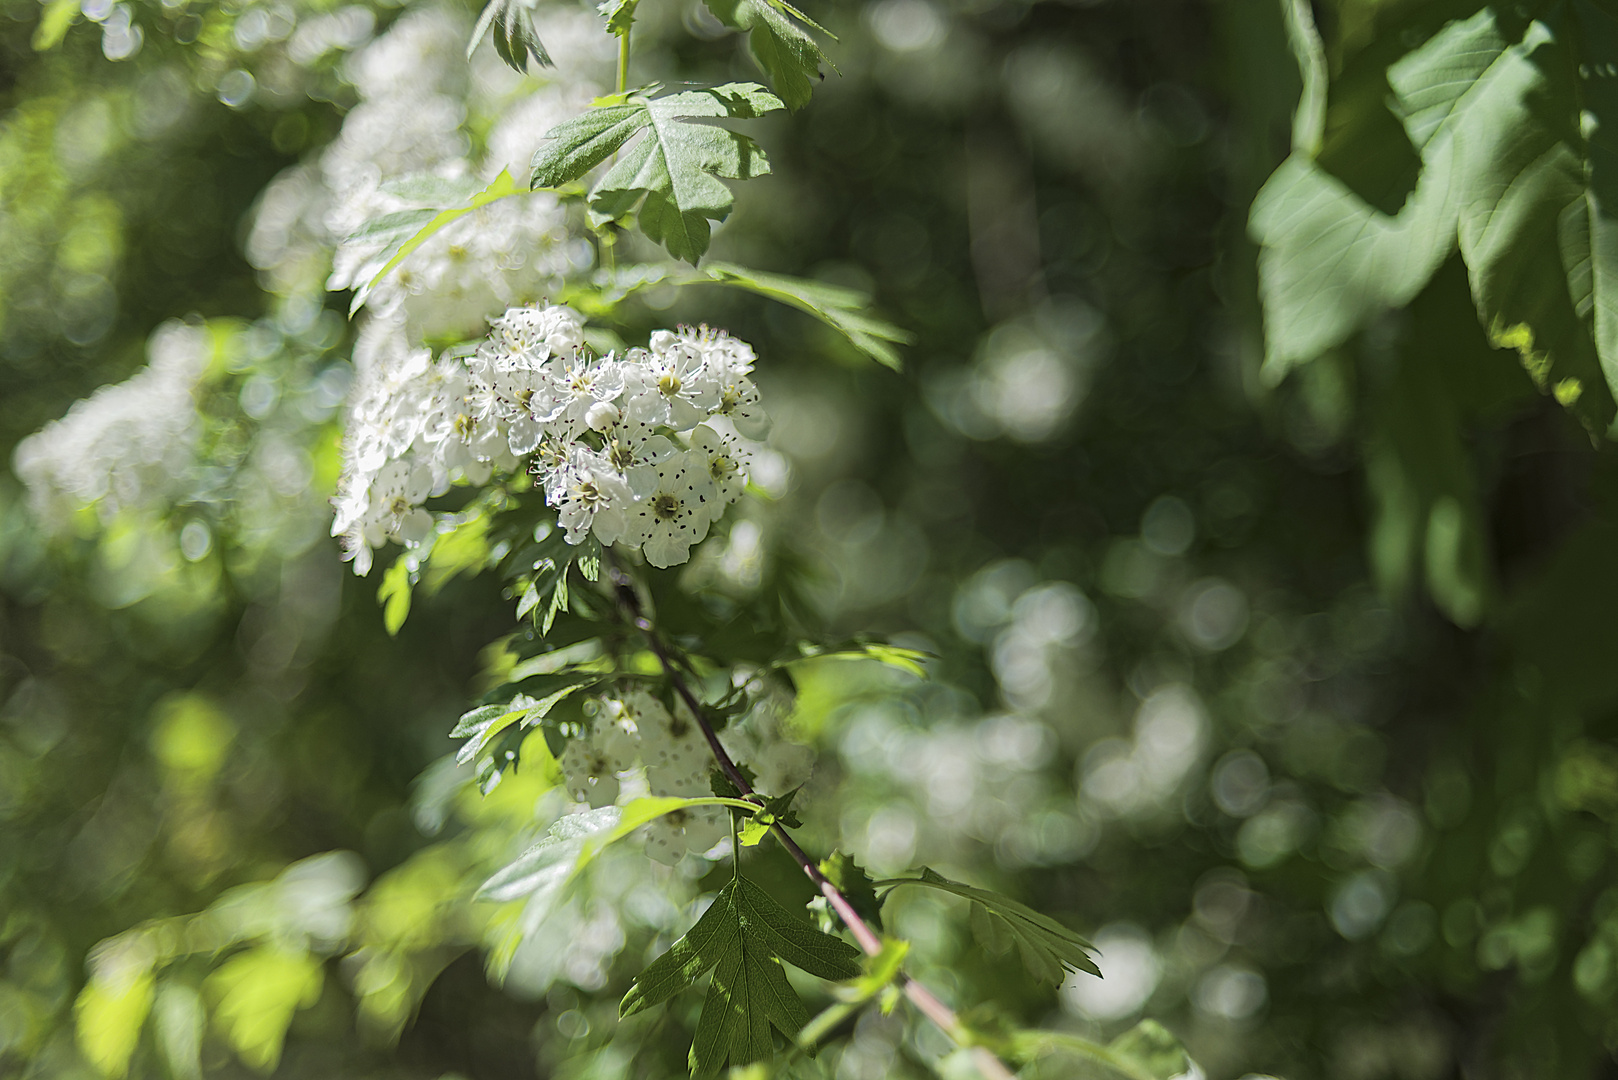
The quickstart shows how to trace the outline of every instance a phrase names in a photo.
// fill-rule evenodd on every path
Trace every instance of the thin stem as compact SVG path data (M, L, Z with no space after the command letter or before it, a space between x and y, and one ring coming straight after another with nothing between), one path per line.
M625 93L628 86L628 75L630 56L630 28L626 27L619 40L619 46L617 70L617 82L616 89L619 94Z
M614 565L608 564L614 581L619 602L660 663L678 696L686 705L703 734L723 774L747 800L762 803L719 740L704 710L650 620L641 614L639 600L628 577ZM875 956L883 949L880 940L837 887L827 878L778 821L770 827L786 851L814 883L866 955ZM955 1013L923 985L901 972L899 976L907 1000L959 1045L969 1045L969 1034L962 1028ZM1015 1080L1014 1074L993 1052L982 1046L971 1046L970 1054L980 1074L987 1080ZM733 843L733 858L739 868L739 852Z

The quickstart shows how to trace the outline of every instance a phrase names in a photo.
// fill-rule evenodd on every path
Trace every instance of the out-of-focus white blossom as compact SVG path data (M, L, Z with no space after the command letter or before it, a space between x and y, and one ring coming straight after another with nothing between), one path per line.
M148 365L123 383L103 387L89 397L74 404L65 416L18 443L13 460L15 471L29 488L31 503L42 520L58 522L81 506L96 504L106 518L125 508L151 507L167 501L190 481L201 427L193 394L207 367L212 349L207 330L172 320L159 326L148 342Z
M572 739L561 757L565 785L576 800L595 806L609 805L619 795L621 775L644 767L647 789L655 796L704 797L713 794L708 774L712 763L709 748L697 724L682 707L672 712L645 690L632 690L618 698L596 699L585 706L591 721L587 732ZM647 854L671 866L688 852L704 853L727 833L726 811L719 807L698 807L675 811L657 818L647 826Z

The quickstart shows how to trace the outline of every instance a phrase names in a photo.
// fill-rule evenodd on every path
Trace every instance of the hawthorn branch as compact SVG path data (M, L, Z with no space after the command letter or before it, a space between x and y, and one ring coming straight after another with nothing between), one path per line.
M658 660L679 698L685 703L706 740L722 773L737 789L744 800L762 803L719 739L705 711L650 619L642 613L639 599L629 578L615 565L607 563L619 605ZM961 1025L954 1011L918 981L901 971L899 978L904 996L923 1014L960 1046L967 1047L980 1074L987 1080L1015 1080L1014 1074L992 1051L980 1045L973 1045L969 1032ZM881 952L882 942L838 888L824 875L815 861L797 843L779 821L770 826L778 841L815 885L866 955L874 956Z

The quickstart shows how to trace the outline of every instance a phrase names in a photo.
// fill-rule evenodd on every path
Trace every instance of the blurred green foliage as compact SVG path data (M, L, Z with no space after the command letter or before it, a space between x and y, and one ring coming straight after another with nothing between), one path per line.
M925 680L881 664L834 659L794 663L791 733L820 752L798 807L812 852L849 851L879 879L927 863L951 879L999 889L1098 943L1104 979L1041 984L975 937L970 905L937 890L901 889L882 910L885 929L912 942L906 963L986 1033L1043 1027L1006 1043L1036 1076L1097 1075L1096 1041L1178 1069L1141 1016L1172 1029L1210 1077L1600 1077L1613 1073L1618 1017L1618 665L1618 478L1610 446L1604 110L1611 14L1603 3L1222 3L878 0L813 8L837 65L802 109L753 124L775 172L741 187L715 257L861 289L914 335L902 377L874 367L820 322L740 292L647 283L617 310L627 333L683 319L725 326L754 344L791 483L706 547L661 602L719 611L800 570L805 606L833 634L887 633L928 653ZM438 544L417 588L347 578L325 533L351 343L346 300L256 269L241 254L248 216L269 180L330 142L353 100L342 58L400 15L387 6L7 3L0 15L0 443L6 450L97 388L134 374L160 326L199 335L197 461L148 501L42 508L8 475L0 493L0 1075L245 1076L680 1076L701 1003L619 1021L616 1006L637 972L688 928L724 870L655 873L633 852L604 853L540 935L525 934L520 905L472 901L473 891L560 812L541 731L489 743L485 797L445 736L467 706L540 650L511 623L522 596L481 577L482 537ZM748 44L697 4L636 8L637 71L650 80L758 78ZM918 1076L965 1066L902 1007L848 1019L806 1076ZM1433 88L1482 52L1514 95L1430 124ZM809 900L808 886L768 841L743 861L782 903Z

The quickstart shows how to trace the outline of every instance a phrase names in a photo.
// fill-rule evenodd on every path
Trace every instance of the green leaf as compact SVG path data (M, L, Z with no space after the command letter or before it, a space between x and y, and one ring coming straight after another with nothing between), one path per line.
M1588 185L1586 189L1589 259L1586 272L1576 264L1569 268L1570 289L1578 314L1592 318L1595 342L1607 383L1618 396L1618 65L1618 19L1585 0L1577 0L1573 7L1577 22L1579 49L1577 73L1579 98L1586 117Z
M1384 215L1315 163L1308 148L1295 149L1254 199L1249 230L1260 246L1260 290L1265 312L1265 376L1274 383L1298 364L1307 362L1342 342L1374 316L1410 303L1456 246L1457 216L1454 149L1456 128L1469 114L1469 99L1487 85L1506 45L1487 11L1449 27L1388 70L1388 79L1398 92L1407 132L1422 153L1423 167L1414 190L1396 216Z
M565 686L537 701L517 699L508 705L490 705L479 707L463 715L451 733L451 737L464 737L470 740L460 748L455 760L457 764L464 764L478 756L488 744L502 732L518 722L527 727L539 724L557 704L575 692L597 685L601 679L587 679Z
M661 286L722 285L737 288L781 302L809 314L847 339L859 352L893 370L902 370L902 360L893 345L911 342L912 335L898 327L868 314L872 298L859 290L788 276L755 271L730 263L715 261L698 268L634 265L599 271L590 284L570 287L563 300L591 314L609 314L627 295Z
M774 90L790 109L797 110L810 100L815 85L821 78L819 65L830 60L800 24L807 24L817 30L825 31L783 0L703 0L710 11L727 27L750 32L750 47L755 58L768 77Z
M712 124L692 122L704 118L752 119L783 107L780 100L757 83L734 83L655 98L656 86L604 100L589 111L554 128L545 136L552 144L536 153L531 186L553 188L577 179L616 152L623 152L590 192L591 208L612 219L622 218L639 203L637 219L641 231L676 257L694 264L709 247L710 221L724 221L734 204L734 196L722 179L744 180L769 173L769 165L760 147L748 136Z
M881 902L876 893L873 881L865 870L852 857L838 850L834 851L819 863L820 870L830 883L838 889L862 918L878 930L882 929Z
M1479 319L1495 346L1515 349L1534 380L1597 431L1612 423L1618 373L1618 302L1611 295L1618 276L1618 235L1609 216L1618 180L1611 176L1618 108L1610 72L1618 61L1618 35L1613 18L1581 2L1567 5L1576 17L1531 22L1517 42L1502 28L1495 8L1452 22L1386 70L1394 108L1422 162L1417 184L1396 216L1380 213L1298 149L1255 199L1250 226L1261 246L1260 275L1266 322L1266 374L1273 379L1343 341L1384 310L1406 306L1456 245L1463 254Z
M626 35L632 26L639 0L602 0L597 9L600 14L606 18L606 28L609 34L619 37Z
M44 52L56 48L63 40L67 31L77 19L81 11L80 0L49 0L42 11L40 20L31 39L32 48L37 52Z
M490 516L481 509L474 509L464 518L447 531L435 537L423 571L422 584L428 596L435 595L451 580L462 574L476 574L489 567L493 552L489 535Z
M471 36L466 52L466 58L470 60L478 45L492 29L496 51L503 61L520 74L525 74L530 56L542 67L555 66L533 26L532 15L533 0L491 0L482 12Z
M1058 922L1018 902L993 892L972 887L950 880L924 867L919 878L890 879L874 883L876 889L891 889L904 885L920 885L945 891L974 902L973 928L981 944L992 952L998 944L1001 952L1015 944L1025 966L1035 977L1048 982L1062 982L1066 969L1101 975L1088 953L1093 947L1084 939Z
M1593 281L1589 190L1577 126L1571 54L1545 23L1533 22L1520 42L1504 50L1456 107L1455 200L1459 208L1459 241L1481 320L1495 344L1517 349L1529 374L1599 431L1612 422L1613 404L1589 328L1577 312L1571 281ZM1417 103L1397 64L1390 72L1390 83L1407 109ZM1422 153L1425 166L1432 144Z
M703 267L708 276L717 283L744 289L797 308L819 319L848 339L860 352L895 371L902 369L902 362L893 344L910 342L913 336L898 327L869 315L870 298L860 291L809 280L751 270L731 263L715 262Z
M391 255L369 280L356 289L350 308L351 316L362 307L378 284L420 246L448 225L483 206L498 200L524 193L507 170L503 171L486 187L467 198L464 205L449 207L434 212L429 209L415 209L387 216L369 224L354 234L350 239L385 239L384 253L392 251ZM486 19L490 11L507 0L493 0L485 12ZM424 219L426 223L415 226Z
M864 969L861 975L834 991L838 1001L824 1010L800 1030L796 1040L800 1046L811 1051L855 1011L885 991L900 977L902 964L909 951L909 942L901 939L884 938L878 955L863 957Z
M496 901L508 901L527 897L546 906L554 902L564 888L599 852L652 820L677 810L708 806L727 806L751 811L757 807L742 800L718 797L681 798L671 796L638 798L622 807L610 806L566 815L551 826L545 837L483 883L478 897Z
M786 910L758 885L738 876L721 891L691 930L638 975L619 1007L624 1018L669 1000L711 970L713 974L690 1050L690 1065L695 1075L713 1075L725 1067L770 1059L774 1053L773 1029L792 1039L810 1018L786 979L780 964L784 961L824 980L846 980L860 974L856 948L816 929Z
M1328 79L1328 70L1323 46L1314 20L1312 7L1308 0L1283 0L1282 9L1288 41L1298 65L1302 82L1302 90L1294 115L1292 142L1294 149L1313 157L1320 152L1326 120Z
M1043 1064L1054 1058L1061 1071L1034 1075L1072 1076L1072 1063L1062 1059L1080 1058L1089 1064L1101 1066L1106 1074L1130 1080L1167 1080L1193 1072L1194 1066L1179 1040L1157 1021L1145 1020L1105 1045L1079 1036L1051 1031L1018 1031L1006 1041L1005 1053L1016 1062Z
M117 1077L125 1075L153 1000L153 977L150 970L143 968L137 971L96 972L80 993L74 1004L76 1031L79 1046L90 1061L104 1076Z
M239 1057L251 1067L268 1072L278 1064L287 1030L296 1011L313 1005L320 995L324 980L321 962L308 954L271 947L258 947L231 958L208 976L205 987L218 999L214 1017Z
M802 822L790 807L802 786L782 795L764 798L762 809L757 809L741 827L738 834L741 846L755 846L763 840L773 826L778 823L787 828L802 828Z
M383 577L377 594L378 602L383 605L384 626L389 636L395 636L406 620L410 611L412 595L412 585L410 577L410 555L401 553Z
M870 642L857 640L824 648L806 644L798 646L803 656L787 663L797 663L801 660L868 660L892 667L923 679L927 678L926 661L937 659L934 655L921 650L913 649L881 642Z
M554 585L551 592L551 601L542 620L540 630L542 636L549 633L559 612L567 608L569 603L568 571L571 565L571 558L561 563L556 573Z

